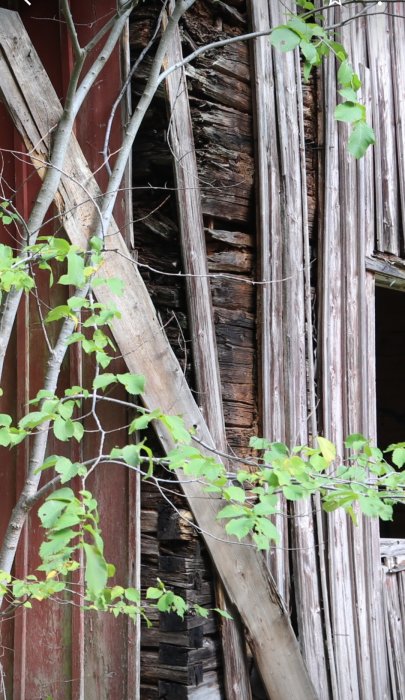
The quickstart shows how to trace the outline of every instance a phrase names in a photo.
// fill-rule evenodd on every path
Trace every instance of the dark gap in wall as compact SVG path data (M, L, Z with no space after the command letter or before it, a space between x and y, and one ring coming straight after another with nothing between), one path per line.
M384 449L391 443L405 441L405 294L391 289L376 287L376 375L377 429L377 436L378 446ZM387 538L405 538L405 505L399 504L394 507L394 517L392 521L385 522L381 521L380 530L381 536Z

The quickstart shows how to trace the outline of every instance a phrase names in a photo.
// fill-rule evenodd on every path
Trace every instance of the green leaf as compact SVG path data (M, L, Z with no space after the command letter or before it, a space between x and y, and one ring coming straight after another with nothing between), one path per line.
M66 503L62 501L46 500L44 504L39 508L38 513L40 519L43 527L48 529L53 527L54 523L57 521L61 513L66 507Z
M298 17L295 17L288 21L286 26L298 34L308 42L313 35L312 27L315 25L307 23Z
M233 500L242 503L244 503L246 499L246 495L245 490L239 487L235 486L228 486L224 491L224 497L228 500Z
M366 119L365 118L365 106L355 102L346 101L336 106L334 114L336 120L351 123Z
M249 517L242 517L233 519L226 523L225 528L226 532L230 535L234 535L240 540L248 535L252 529L254 522L253 518Z
M354 73L353 69L350 63L345 59L341 64L338 71L337 77L340 84L345 87L351 86L351 83Z
M4 427L0 429L0 446L4 447L8 447L11 443L12 442L11 437L11 435L8 429L9 428Z
M79 332L76 332L71 334L71 335L66 342L67 346L72 344L76 342L80 342L84 340L85 338L84 334Z
M64 401L59 404L58 408L58 412L63 419L68 420L72 416L74 408L74 401Z
M392 505L384 503L377 495L372 494L371 496L359 496L359 504L361 509L364 514L370 517L378 517L383 520L392 520Z
M277 49L283 52L287 52L293 50L299 45L301 38L295 31L293 31L286 26L282 25L273 30L270 35L270 43Z
M138 445L126 445L121 451L122 456L125 462L129 465L136 468L139 464L140 460L139 448L140 449Z
M313 44L303 39L300 44L300 49L307 62L311 65L316 65L320 63L320 58L317 50Z
M112 359L108 354L103 351L97 351L96 354L96 362L104 369L106 369L109 365L110 364ZM83 346L84 348L84 343Z
M117 378L115 374L109 373L103 373L95 377L93 381L93 388L98 389L103 389L111 384L116 382Z
M356 158L361 158L365 153L369 146L375 143L375 135L371 126L364 121L360 121L354 128L349 138L348 147L349 152Z
M209 610L195 603L194 605L193 603L193 609L197 615L205 619L207 619L209 615Z
M161 410L156 409L149 413L145 413L139 416L131 422L129 430L129 434L131 434L137 430L142 430L146 429L151 421L157 418L161 418Z
M61 475L61 484L67 483L71 479L79 474L84 476L87 471L85 466L80 463L73 463L67 458L62 456L57 458L55 465L55 471Z
M106 586L108 578L108 573L107 564L102 554L96 546L87 543L83 543L83 548L86 556L85 571L85 579L88 590L92 598L96 598L104 589Z
M256 519L255 526L255 530L260 534L266 536L270 540L274 540L272 541L278 542L280 538L279 532L273 523L268 518L262 517Z
M45 322L48 323L62 319L70 316L71 312L67 305L62 305L55 307L49 312L45 318Z
M75 441L80 442L82 440L84 433L84 428L83 424L79 421L74 421L73 424L73 437L77 440Z
M67 256L67 274L61 276L58 283L64 285L70 285L81 288L86 284L86 278L84 272L84 261L83 256L74 251L70 251Z
M161 420L168 428L174 440L178 443L186 444L187 445L191 443L191 436L188 430L185 428L183 419L181 417L177 416L162 415Z
M67 304L70 309L75 311L83 308L84 307L89 308L90 304L89 300L84 297L78 296L72 296L67 300Z
M405 463L405 448L403 447L399 447L395 449L394 450L392 454L392 460L395 465L399 468L401 469Z
M233 617L226 611L219 608L213 608L213 611L217 613L224 618L229 620L233 620Z
M266 551L268 550L270 546L270 542L268 538L264 535L260 533L253 533L253 541L255 542L256 546L259 551Z
M135 603L139 603L140 601L140 591L134 588L128 588L124 590L124 594L127 600L128 600Z
M107 279L101 278L95 278L92 283L93 288L104 285L108 286L112 293L118 296L122 296L124 292L124 283L122 279L118 278L111 278Z
M347 101L356 102L357 98L356 92L350 87L347 87L340 90L339 89L339 94Z
M294 501L299 500L305 497L309 493L305 489L300 486L291 484L287 486L283 487L283 493L286 499Z
M6 428L10 427L10 426L12 422L12 418L10 415L6 414L0 414L0 426L5 426Z
M317 435L317 441L319 445L322 455L329 465L336 457L336 448L334 444L325 438Z
M74 426L73 421L69 419L65 421L61 416L57 416L54 422L53 427L53 431L56 438L61 441L65 442L74 436Z
M366 445L367 441L365 437L361 434L356 433L348 436L345 441L345 447L350 448L357 451Z
M151 600L158 599L163 595L164 591L162 589L154 587L149 587L146 592L146 599Z
M49 414L42 411L34 411L36 412L31 412L22 418L19 422L19 428L24 429L34 428L41 424L49 419Z
M257 437L256 436L252 436L249 441L249 446L253 448L254 449L259 450L268 449L271 445L270 441L266 439Z
M243 506L239 505L228 505L219 511L217 515L217 519L228 518L236 518L240 516L245 516L247 512L247 508Z
M347 53L343 46L339 43L332 41L328 41L328 44L331 49L335 54L337 58L341 61L343 61L348 58L347 57Z
M145 379L142 375L138 375L130 373L126 373L124 374L117 374L116 377L119 382L125 386L126 390L129 394L135 395L139 395L144 393L145 387Z

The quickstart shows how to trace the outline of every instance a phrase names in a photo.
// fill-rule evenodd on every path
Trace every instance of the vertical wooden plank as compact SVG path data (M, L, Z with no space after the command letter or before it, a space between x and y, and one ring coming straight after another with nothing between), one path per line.
M365 328L362 322L366 312L365 301L365 245L366 233L364 216L359 213L363 210L362 196L364 192L364 160L357 161L348 153L347 143L349 135L349 128L342 124L339 128L339 148L341 205L341 220L343 263L342 267L343 307L343 408L344 422L343 427L345 436L352 433L367 433L367 425L365 421L365 387L362 383L366 369L362 360L368 351L367 339L364 333ZM351 529L352 555L352 581L355 610L355 621L359 691L361 697L373 697L373 670L371 664L370 640L368 626L368 616L367 585L374 583L373 571L369 568L364 549L365 522L359 513L357 527L349 526L348 537ZM363 39L364 28L357 23L350 22L342 31L342 42L346 46L355 70L359 73L359 63L364 61L366 57ZM369 583L366 578L366 570L371 578ZM375 573L379 574L379 565ZM348 14L353 13L349 7Z
M166 82L166 88L170 115L168 137L173 157L184 272L187 274L186 284L193 353L193 362L199 403L217 449L224 453L227 449L221 387L206 250L199 181L185 71L181 69L171 73ZM216 584L218 606L227 609L235 620L221 622L222 651L224 660L224 679L227 697L236 700L242 696L248 700L251 694L245 642L237 609L230 606L222 584L219 580ZM170 46L166 58L168 67L180 61L183 56L179 29ZM174 3L170 2L170 10L173 11Z
M102 614L95 614L84 619L83 641L85 652L81 671L83 699L94 696L101 699L117 696L135 700L140 688L139 661L140 628L124 616L116 620ZM117 568L116 580L128 586L139 587L140 552L139 523L140 513L136 474L114 467L102 467L94 476L91 487L100 504L101 522L107 555ZM76 123L76 134L92 171L101 188L107 184L108 173L103 161L103 148L106 128L110 117L110 111L120 91L125 71L122 60L122 47L123 36L82 107ZM78 29L79 39L83 45L99 30L106 18L115 12L116 4L113 0L91 0L86 3L74 0L71 6ZM129 222L131 218L129 191L124 188L128 183L128 173L126 173L114 212L116 224L125 240L130 241ZM122 140L123 120L127 105L117 108L111 127L109 150L113 155L110 161L111 167ZM103 411L103 424L111 429L128 423L127 411ZM128 436L125 430L114 433L109 447L128 442ZM93 369L85 356L83 369L86 386L91 381ZM97 449L97 442L88 435L84 446L88 456ZM124 361L116 359L114 363L114 371L124 371ZM127 398L123 390L117 398Z
M266 36L253 40L254 103L254 121L256 133L256 170L257 214L258 280L261 284L258 289L258 317L257 322L259 349L259 382L261 430L264 438L285 441L285 414L283 381L283 317L282 294L283 290L282 237L280 202L280 175L279 171L272 53ZM285 499L280 498L279 513L274 519L274 523L280 533L280 548L272 549L269 560L270 568L285 603L288 608L289 588L288 534ZM248 4L252 31L263 31L270 27L269 3L250 0Z
M375 187L373 179L375 153L370 149L359 162L341 155L343 177L352 169L353 179L348 178L345 193L344 237L346 278L345 289L346 326L345 335L345 374L347 387L345 433L360 432L376 441L375 416L375 318L373 281L366 278L365 263L366 255L372 252L376 235L375 206ZM386 697L388 692L388 681L383 628L382 598L379 545L379 520L359 516L357 527L352 525L353 561L353 574L358 636L358 655L359 679L363 696ZM373 115L370 88L370 71L364 67L367 63L366 28L366 19L349 23L344 29L342 35L355 69L361 76L363 84L360 97L368 107L368 119L372 119ZM348 8L348 15L356 14L354 8ZM349 208L353 213L353 220L348 216Z
M274 66L277 127L280 153L279 159L281 184L283 284L284 387L286 426L286 439L290 445L308 443L306 360L306 324L304 276L305 272L303 199L308 196L302 178L302 168L306 166L300 160L306 156L303 150L304 135L297 127L299 120L298 102L302 102L299 56L294 53L282 54L276 51L273 56ZM329 693L323 637L323 631L312 501L294 503L291 510L294 516L290 522L293 544L294 579L300 643L309 672L320 698L327 698ZM271 27L284 23L286 10L294 11L294 7L269 2Z
M15 502L17 465L18 463L16 451L0 447L0 472L1 494L0 523L0 535L2 539L7 526L9 517ZM1 199L11 199L14 195L16 186L15 181L15 162L11 152L14 145L14 129L3 105L0 105L0 128L2 147L11 151L2 153L1 162L2 167L1 194ZM0 696L2 700L12 698L14 656L13 652L14 640L14 619L7 620L3 619L0 625ZM0 398L0 412L16 416L17 408L17 383L18 375L16 363L17 353L17 340L15 332L11 339L9 350L6 359L1 384L4 393ZM13 232L0 224L0 243L9 245L13 243Z
M394 2L390 8L392 15L390 19L390 39L393 78L392 83L394 98L394 120L396 131L396 148L398 171L401 219L399 230L402 234L399 244L402 257L405 251L405 56L404 52L405 40L405 24L402 16L404 7L403 2Z
M270 282L261 289L260 305L262 416L265 436L271 439L283 439L294 445L308 442L304 274L305 270L303 200L306 196L305 181L302 177L304 165L303 133L298 130L299 116L298 104L301 99L299 67L295 55L272 54L267 39L255 39L254 55L258 178L258 228L260 259L260 278ZM294 576L300 641L306 663L319 696L326 699L329 693L325 656L312 506L309 502L294 506L293 512L297 517L291 520L294 549ZM250 3L252 30L260 30L282 23L285 18L277 3L268 3L267 11L264 4ZM286 575L285 553L276 558L276 570ZM285 512L279 519L283 532L286 528ZM281 580L282 590L287 586Z
M31 610L15 616L14 689L14 698L27 699L37 694L54 695L63 700L70 697L71 689L61 682L63 677L72 678L70 662L70 647L71 623L69 606L62 606L51 600L44 604L35 604ZM18 334L17 354L19 394L18 418L27 411L27 402L40 389L46 365L47 351L40 324L35 299L24 299L17 322ZM21 14L25 25L39 48L41 54L49 64L51 78L59 90L61 83L61 68L59 58L59 32L57 24L49 19L38 20L33 18L32 9L23 6ZM26 523L15 562L15 575L22 577L28 573L32 573L39 564L38 550L44 536L36 512L31 512ZM39 186L39 178L34 176L29 165L16 159L15 166L18 185L15 204L24 217L28 217ZM17 497L19 496L25 475L25 467L29 459L29 446L25 443L19 447ZM40 8L35 8L46 18L50 18L54 9L50 1L42 0ZM49 303L48 284L41 276L37 280L39 294ZM18 152L24 150L22 140L17 136L15 147ZM66 371L61 377L62 385L67 381ZM49 442L49 451L54 451L52 437ZM53 637L57 642L51 646L48 640ZM52 224L44 232L52 233Z
M333 116L336 100L336 69L332 59L326 65L324 72L325 147L324 202L319 240L320 256L319 293L321 303L320 316L321 338L322 408L323 419L322 432L338 446L338 450L342 455L344 414L343 374L342 353L343 334L342 319L344 312L342 301L342 274L343 262L340 196L341 181L339 169L337 128ZM337 678L336 698L359 698L359 690L356 665L353 661L357 653L349 544L349 530L346 515L338 510L328 517L329 584L330 588L331 613ZM333 13L329 12L328 21L333 22Z
M405 638L403 620L403 595L404 591L403 582L404 572L396 573L390 573L386 572L384 583L386 607L387 631L387 642L392 652L391 679L393 694L402 700L405 695Z
M377 8L375 16L371 8L368 14L367 31L369 64L371 76L373 99L373 121L376 134L375 155L375 196L376 218L376 248L381 251L399 255L401 250L398 225L398 183L397 156L394 115L393 79L391 65L391 53L392 42L390 38L390 19Z

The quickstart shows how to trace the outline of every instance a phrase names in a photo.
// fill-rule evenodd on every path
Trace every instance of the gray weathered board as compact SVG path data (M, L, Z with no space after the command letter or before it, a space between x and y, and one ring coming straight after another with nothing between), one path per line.
M197 522L205 535L207 546L231 600L238 608L248 633L253 653L265 686L272 700L290 699L307 700L315 697L296 639L272 579L267 570L262 556L252 547L239 545L224 536L223 528L216 520L219 504L218 499L206 497L199 484L188 481L181 483ZM113 334L130 371L141 373L146 376L147 388L143 399L147 407L159 406L166 412L183 415L188 424L197 426L197 433L204 443L213 446L213 441L196 403L160 326L153 306L144 284L116 225L112 221L106 240L109 249L102 272L104 278L120 276L125 284L125 296L115 299L107 286L98 288L98 298L103 303L115 303L121 311L121 319L114 321ZM32 160L42 175L49 157L50 132L58 123L61 113L61 105L17 13L0 10L0 89L13 120L23 139ZM94 227L96 213L92 202L101 194L76 141L73 136L64 165L64 172L55 201L60 210L64 226L72 242L84 248ZM173 445L161 429L159 438L168 449Z
M226 452L227 445L216 339L205 242L204 225L201 204L201 196L185 70L181 68L169 75L166 82L166 89L170 115L169 138L173 155L176 191L183 263L187 286L188 315L191 331L193 360L198 398L212 438L220 452ZM218 582L216 587L217 603L220 608L225 609L232 615L233 621L224 619L221 623L221 631L224 665L224 682L227 700L238 700L241 696L246 700L250 700L251 695L246 645L237 609L229 605L222 585ZM180 32L178 28L166 56L167 67L183 60ZM173 0L168 8L173 11Z

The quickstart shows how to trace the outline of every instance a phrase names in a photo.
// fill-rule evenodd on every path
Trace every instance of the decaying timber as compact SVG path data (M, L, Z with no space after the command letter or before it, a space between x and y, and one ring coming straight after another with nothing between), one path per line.
M266 38L232 45L201 57L184 71L180 88L189 91L180 117L178 81L160 88L141 129L133 155L135 267L121 242L111 244L129 258L119 264L129 290L124 322L116 328L118 342L130 368L147 375L146 403L189 416L190 423L197 423L205 441L228 453L247 454L250 435L263 432L268 438L307 443L320 431L335 442L343 455L343 437L349 432L362 432L375 438L374 283L404 290L405 171L404 24L398 17L376 17L345 27L342 40L363 80L363 97L377 133L377 147L358 164L347 155L347 127L337 127L332 117L337 98L336 69L331 60L309 85L300 86L298 57L275 55ZM272 550L268 561L284 600L288 605L307 667L320 700L379 700L403 695L405 644L403 632L405 579L400 556L384 549L381 569L377 523L361 519L355 528L340 511L324 518L317 503L280 509L277 525L283 533L282 548ZM224 543L217 544L206 542L235 604L239 607L258 666L272 697L312 697L305 673L279 599L260 557ZM219 700L225 696L218 621L155 615L153 629L142 629L141 699ZM190 504L199 492L188 488L189 505L178 491L174 496L177 514L146 485L142 487L142 580L145 587L159 576L191 601L213 607L212 567L205 548L192 526ZM181 26L183 50L188 51L203 43L283 21L283 5L269 0L197 1ZM1 85L29 149L47 131L25 75L20 75L15 86L4 63ZM160 3L141 3L131 19L130 42L134 55L149 41ZM83 232L94 218L91 206L65 221L68 234L83 244ZM86 181L90 176L75 144L65 167ZM216 509L209 502L204 513L196 498L193 509L197 524L211 528ZM58 201L63 206L80 195L64 180ZM133 86L135 101L149 64L147 59ZM191 342L202 328L210 337L207 345ZM198 261L181 258L186 245ZM184 279L180 273L203 275L201 281ZM19 91L22 84L29 97L29 110ZM199 369L209 354L217 360L211 365ZM43 95L50 87L39 69ZM46 137L38 158L47 159ZM159 322L139 274L144 280L159 317ZM50 102L57 118L59 107L52 95ZM12 15L3 12L3 32ZM296 661L284 660L290 648ZM256 616L249 607L266 608ZM403 3L393 3L398 15Z
M304 665L295 636L272 579L260 554L250 547L244 547L224 536L223 529L216 519L219 504L217 499L206 497L198 483L183 479L180 471L178 476L201 531L215 536L206 536L207 546L232 603L236 604L248 633L250 646L264 684L272 700L294 697L303 699L315 698L313 687ZM120 274L126 289L125 297L115 301L123 316L113 323L112 330L116 341L130 371L141 373L147 378L147 388L143 398L147 407L160 405L163 411L183 415L188 425L195 426L198 437L209 446L214 446L212 438L159 324L148 293L114 222L112 222L106 242L112 257L107 253L103 270L103 278L117 275L116 250L120 252ZM2 83L3 95L33 161L37 164L47 162L49 143L49 121L56 123L60 117L61 107L54 90L17 15L4 9L1 13L3 52L1 67L7 77ZM96 214L92 200L99 196L99 190L74 137L72 137L56 201L60 209L66 231L73 242L85 249ZM97 296L102 303L108 303L114 295L101 286ZM86 182L86 193L91 192L92 199L77 207L81 199L81 182ZM159 439L166 448L172 447L171 439L159 428ZM47 94L47 112L45 120L41 110L42 98ZM21 55L27 55L28 48L29 61L21 64ZM7 50L7 64L4 58L4 42Z

